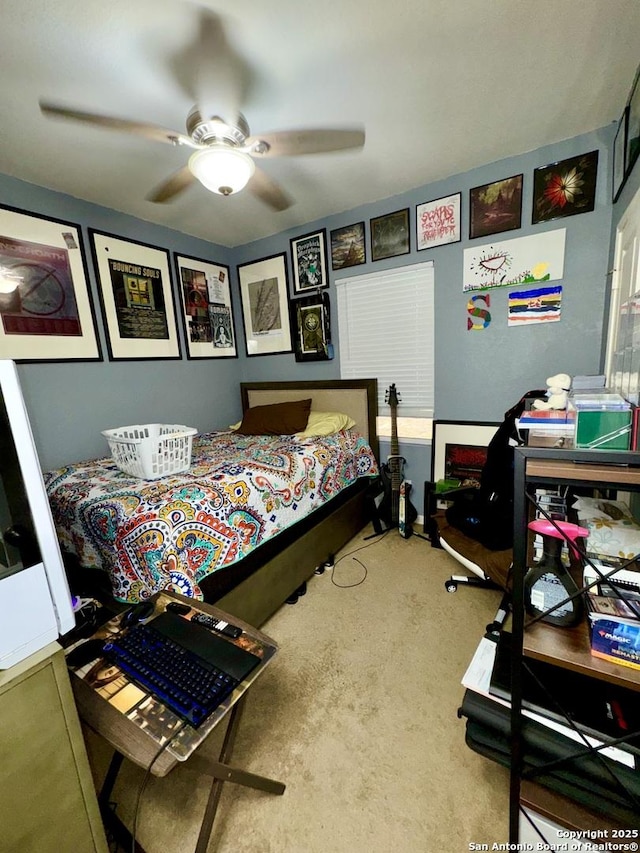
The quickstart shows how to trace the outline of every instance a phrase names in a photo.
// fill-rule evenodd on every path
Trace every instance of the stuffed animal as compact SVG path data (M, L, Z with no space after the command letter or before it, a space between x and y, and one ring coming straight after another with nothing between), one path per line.
M533 401L532 408L539 410L561 410L566 409L569 391L571 386L571 377L566 374L558 374L546 379L548 388L546 393L547 399L543 400L537 399Z

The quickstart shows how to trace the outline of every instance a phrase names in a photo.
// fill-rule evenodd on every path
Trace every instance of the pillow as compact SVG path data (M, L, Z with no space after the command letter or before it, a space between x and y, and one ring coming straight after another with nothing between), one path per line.
M305 429L308 421L311 404L311 398L302 400L252 407L245 411L242 421L237 430L238 434L249 435L272 435L293 434Z
M314 436L326 436L334 434L343 429L349 429L355 426L355 422L352 418L345 414L340 412L321 412L311 411L309 417L307 425L304 430L297 433L297 437L304 438Z

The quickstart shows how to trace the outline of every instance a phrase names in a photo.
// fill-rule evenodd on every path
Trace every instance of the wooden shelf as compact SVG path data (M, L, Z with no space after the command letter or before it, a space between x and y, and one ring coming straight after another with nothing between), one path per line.
M541 661L558 669L574 672L592 679L637 692L640 702L640 669L604 660L591 654L588 616L575 628L563 628L539 621L532 625L520 621L524 611L522 579L531 560L526 557L532 542L527 527L530 508L527 501L529 487L537 484L574 485L589 488L607 488L640 491L640 452L531 448L515 448L514 470L516 519L521 519L516 526L514 544L514 571L518 574L515 586L514 605L519 631L523 628L522 651L524 657ZM510 837L517 840L518 822L517 806L525 806L562 826L576 830L618 828L621 824L616 820L617 827L610 825L611 819L531 781L512 777L512 792L510 800ZM514 707L513 713L517 715L522 709ZM582 582L579 571L578 586Z
M579 831L612 830L622 828L620 821L612 821L604 815L593 812L581 805L530 780L523 780L521 784L520 801L521 806L536 812L551 821L567 829Z
M595 483L605 483L609 486L624 485L640 485L640 471L637 467L626 465L600 464L554 459L533 458L526 461L526 479L543 478L559 482L564 481L571 481L582 484Z

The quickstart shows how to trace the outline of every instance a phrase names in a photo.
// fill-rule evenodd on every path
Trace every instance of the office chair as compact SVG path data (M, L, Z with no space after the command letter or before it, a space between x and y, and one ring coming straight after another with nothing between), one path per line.
M470 575L452 575L444 584L448 592L454 593L460 584L479 586L503 590L504 594L496 619L503 621L508 611L513 540L513 447L523 443L516 426L516 420L524 410L528 399L545 397L546 389L528 391L504 416L504 420L497 429L487 448L486 460L481 472L479 486L462 487L436 493L435 482L427 485L428 532L432 547L442 548L471 573ZM436 498L448 503L447 509L436 509Z

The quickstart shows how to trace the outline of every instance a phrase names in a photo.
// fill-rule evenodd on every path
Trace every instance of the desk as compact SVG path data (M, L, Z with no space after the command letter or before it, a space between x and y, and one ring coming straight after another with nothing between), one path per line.
M181 721L155 697L131 682L118 670L99 659L78 668L70 676L79 714L84 723L101 736L115 749L99 798L103 819L116 838L130 846L132 836L109 809L109 799L122 762L126 758L156 776L165 777L179 762L188 761L191 768L212 777L212 784L197 843L194 853L205 853L213 826L223 782L232 782L276 794L284 793L285 784L229 766L232 751L247 690L264 670L277 651L277 644L262 632L210 605L171 592L159 592L153 598L156 615L164 611L169 602L176 601L189 605L193 612L203 612L236 625L244 630L240 638L230 641L260 656L261 662L207 720L197 730ZM196 750L225 716L227 720L227 728L218 761L203 757ZM93 636L103 640L120 631L120 614L101 627Z

